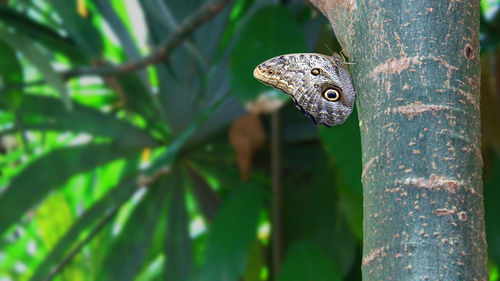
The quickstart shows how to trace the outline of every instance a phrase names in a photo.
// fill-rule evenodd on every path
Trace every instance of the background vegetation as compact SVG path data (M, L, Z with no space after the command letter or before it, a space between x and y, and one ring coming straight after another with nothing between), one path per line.
M285 53L339 51L324 17L304 1L272 1L266 0L204 1L127 0L91 1L80 0L4 1L0 5L0 168L0 280L228 280L361 280L362 202L360 141L357 114L353 113L344 125L328 129L314 124L295 109L286 96L260 84L252 76L253 67L265 59ZM481 42L482 46L482 116L486 222L491 280L499 280L500 250L500 157L500 27L499 0L482 2Z

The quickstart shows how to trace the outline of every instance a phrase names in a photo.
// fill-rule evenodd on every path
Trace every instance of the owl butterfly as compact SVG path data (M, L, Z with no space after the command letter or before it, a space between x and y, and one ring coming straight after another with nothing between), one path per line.
M353 84L346 66L346 61L339 55L335 52L331 57L325 55L313 53L300 53L284 55L272 58L262 63L256 67L253 73L255 78L266 84L276 88L291 96L296 106L302 113L310 118L316 124L320 123L328 127L343 123L352 111L355 97L355 92Z

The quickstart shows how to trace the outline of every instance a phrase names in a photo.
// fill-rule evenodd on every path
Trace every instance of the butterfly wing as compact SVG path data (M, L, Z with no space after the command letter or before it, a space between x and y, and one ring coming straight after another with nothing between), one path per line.
M352 111L355 96L354 89L343 59L336 54L332 57L319 54L307 53L302 54L292 54L279 56L268 60L257 66L254 71L254 76L260 81L281 90L292 97L296 105L302 112L316 123L320 123L328 126L332 126L343 123L348 116Z

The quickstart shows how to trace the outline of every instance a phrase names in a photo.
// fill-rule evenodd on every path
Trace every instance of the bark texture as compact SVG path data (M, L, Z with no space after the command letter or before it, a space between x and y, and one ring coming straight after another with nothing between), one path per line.
M480 129L479 94L480 72L479 49L479 0L418 1L382 0L311 0L330 20L336 35L352 65L351 70L357 93L357 102L362 141L364 202L364 255L362 263L363 280L488 280L486 265L486 246L482 190L482 160L480 148Z

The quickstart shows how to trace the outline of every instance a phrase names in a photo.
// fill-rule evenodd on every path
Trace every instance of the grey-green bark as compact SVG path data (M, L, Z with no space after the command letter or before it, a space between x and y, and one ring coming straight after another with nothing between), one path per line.
M363 280L488 280L486 265L486 249L482 189L482 160L480 148L479 87L480 80L479 45L479 0L420 1L380 0L311 0L329 19L346 54L354 64L351 69L357 92L357 103L361 130L363 159L364 219Z

